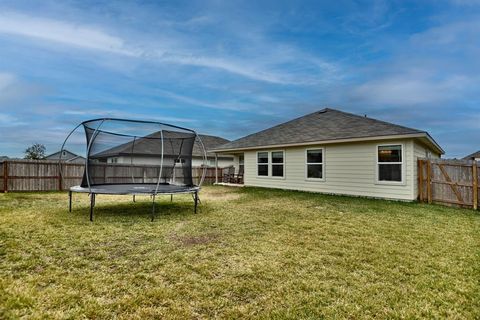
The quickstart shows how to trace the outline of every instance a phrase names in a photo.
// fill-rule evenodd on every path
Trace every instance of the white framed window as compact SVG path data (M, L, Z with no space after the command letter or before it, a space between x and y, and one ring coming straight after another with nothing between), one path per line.
M176 158L175 161L175 163L182 164L186 163L185 162L185 159L181 158Z
M285 154L284 150L276 150L272 151L261 151L257 152L257 177L281 178L285 178Z
M377 183L390 184L403 184L405 180L404 177L405 172L404 153L404 144L389 144L387 145L377 145L377 154L376 177Z
M284 172L285 166L284 157L285 159L284 151L273 151L270 153L271 159L271 175L272 177L283 178L284 176Z
M324 148L313 148L311 149L306 149L305 156L306 160L305 165L305 176L307 180L320 181L325 181L324 166Z
M267 152L257 152L257 176L262 177L268 177L269 175L269 153Z

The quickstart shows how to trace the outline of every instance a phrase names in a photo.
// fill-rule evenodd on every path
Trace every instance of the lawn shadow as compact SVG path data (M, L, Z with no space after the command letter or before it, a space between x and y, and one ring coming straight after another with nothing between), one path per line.
M97 219L108 218L126 220L135 221L138 219L151 219L152 215L152 201L123 202L113 203L112 202L104 203L97 201L94 210L94 221ZM194 215L194 203L186 201L179 202L161 201L155 201L155 219L159 219L166 216L171 217L189 216ZM72 212L75 215L79 215L84 216L88 219L90 212L89 206L83 206L80 208L74 208ZM206 205L199 204L197 210L197 214L200 214L205 211Z

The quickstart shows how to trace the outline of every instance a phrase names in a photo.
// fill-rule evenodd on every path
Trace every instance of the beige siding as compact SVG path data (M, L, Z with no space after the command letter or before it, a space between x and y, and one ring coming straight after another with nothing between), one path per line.
M219 168L223 168L234 165L234 159L233 157L227 158L223 156L218 158L218 166ZM202 158L194 157L192 160L192 166L194 167L198 167L202 165L203 164L203 160ZM213 167L215 166L215 157L208 157L208 166Z
M133 159L133 164L140 165L160 165L160 157L136 156ZM222 156L218 160L218 167L222 168L230 166L234 164L233 156ZM192 157L192 167L198 167L204 165L204 159L201 157ZM117 159L117 163L128 164L132 163L131 157L125 156L118 156ZM210 157L209 155L207 165L214 167L215 165L215 157Z
M414 144L413 139L407 140L398 140L375 142L368 142L333 144L321 146L297 147L285 148L285 175L284 179L265 177L257 177L256 158L257 151L251 151L245 152L245 185L287 189L340 194L385 198L392 199L413 200L417 197L414 191L416 180L414 173L416 166L414 159ZM376 182L376 150L378 144L397 144L402 143L404 147L404 183L395 185L381 184ZM305 149L319 147L324 148L325 181L313 181L305 179Z

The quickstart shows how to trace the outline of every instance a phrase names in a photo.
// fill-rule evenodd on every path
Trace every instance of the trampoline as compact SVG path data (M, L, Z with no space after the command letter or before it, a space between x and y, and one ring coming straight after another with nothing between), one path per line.
M194 210L196 214L199 201L198 193L205 178L207 159L206 150L198 134L193 130L159 122L108 118L101 118L82 122L69 133L63 143L60 154L60 165L66 143L78 128L83 127L86 140L86 151L84 172L81 184L69 188L69 211L72 212L72 193L88 193L90 197L90 221L93 221L96 194L123 195L132 195L135 202L135 195L150 195L152 199L152 207L151 218L153 222L155 215L155 200L157 195L171 195L171 201L174 194L192 194L194 205ZM192 169L192 153L195 144L203 152L203 163L201 173L201 177L194 180ZM62 180L66 177L60 169Z

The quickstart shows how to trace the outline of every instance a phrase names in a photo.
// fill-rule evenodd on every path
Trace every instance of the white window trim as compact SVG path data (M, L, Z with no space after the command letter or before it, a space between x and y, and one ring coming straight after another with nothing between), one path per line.
M284 149L280 150L260 151L256 151L256 177L260 179L267 179L284 180L286 177L286 153ZM282 152L283 154L283 163L281 163L273 164L272 159L272 153L274 153L275 152ZM272 166L275 165L283 165L283 176L272 176L272 171L273 173ZM267 165L268 167L268 175L264 176L258 175L258 165ZM258 154L260 153L267 153L268 155L268 162L266 163L259 163L258 160Z
M259 178L268 178L270 174L270 156L268 151L257 151L256 154L256 177ZM263 176L258 174L258 166L260 165L267 165L267 175ZM260 153L267 153L267 163L259 163L258 160L258 154Z
M406 185L406 172L405 149L405 143L386 143L384 144L377 144L375 147L375 184L382 185ZM401 181L379 181L379 164L401 164ZM378 162L378 151L379 147L386 146L395 146L400 144L401 148L401 154L402 162Z
M310 148L306 148L305 151L305 171L304 173L306 182L307 181L324 182L326 181L325 172L325 148L323 147L314 147ZM322 166L322 178L309 178L308 175L308 165L311 164L309 165L317 164L321 164ZM310 151L311 150L322 150L322 163L312 163L308 163L308 151Z
M286 154L285 150L271 150L269 153L269 162L270 166L269 171L270 176L268 176L272 179L281 179L279 180L285 179L286 174L286 158ZM283 156L283 162L274 164L273 163L272 153L274 153L275 152L282 152ZM276 165L282 165L283 167L283 171L282 176L273 176L273 166Z

